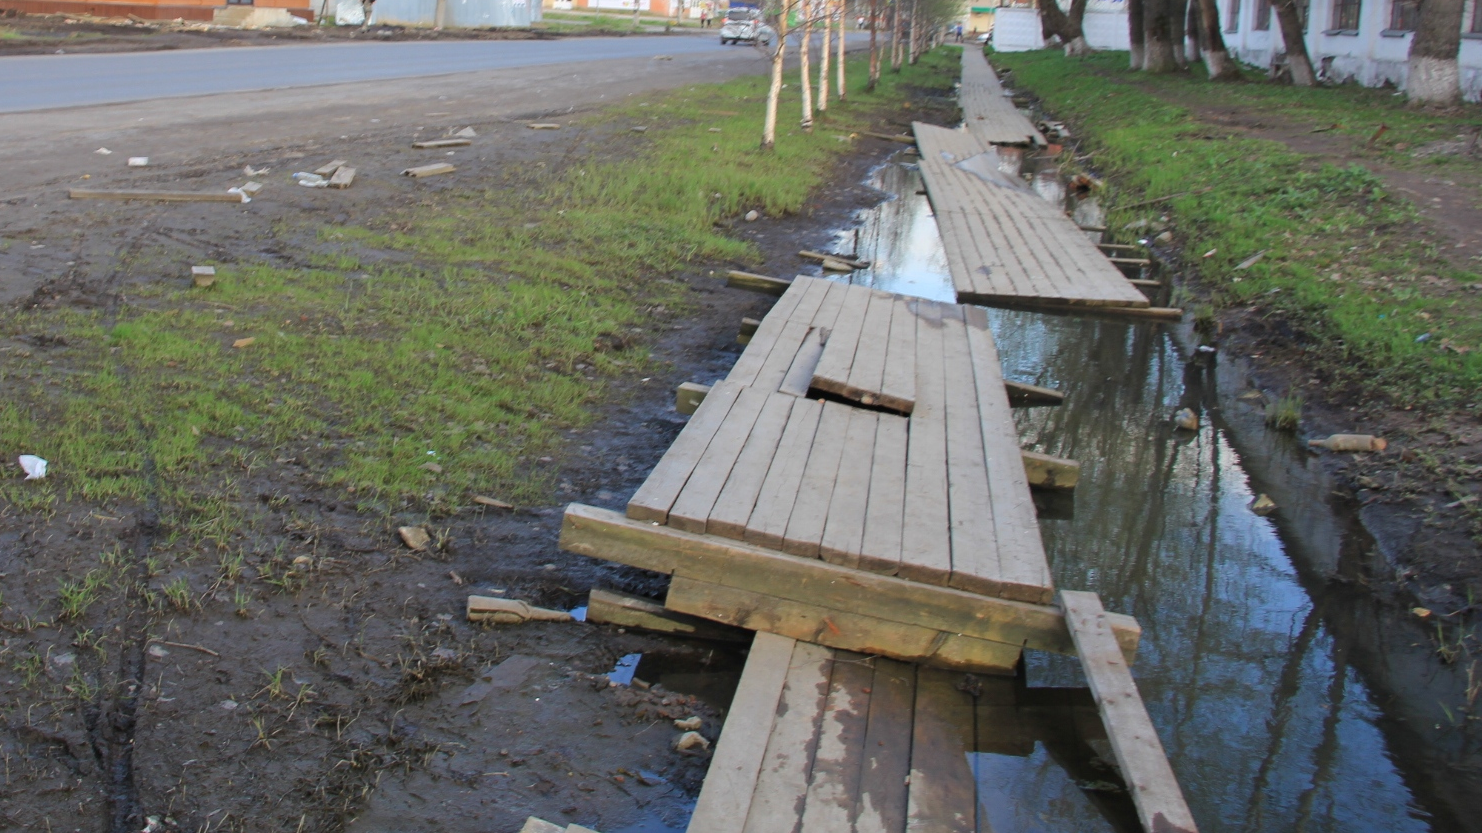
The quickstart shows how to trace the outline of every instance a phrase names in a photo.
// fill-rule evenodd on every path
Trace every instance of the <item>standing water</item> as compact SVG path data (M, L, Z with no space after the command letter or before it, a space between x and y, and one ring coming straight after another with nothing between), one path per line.
M1022 446L1078 460L1083 468L1070 519L1042 521L1045 544L1058 586L1098 592L1107 608L1136 615L1144 630L1134 675L1192 809L1205 831L1445 831L1478 829L1481 817L1471 743L1444 722L1455 715L1438 702L1455 694L1450 681L1434 679L1425 635L1408 622L1389 620L1363 596L1316 577L1353 573L1359 554L1321 499L1326 486L1309 487L1307 505L1284 505L1275 516L1260 517L1248 508L1259 490L1296 503L1300 489L1257 485L1247 466L1317 483L1315 468L1289 438L1243 434L1244 457L1216 399L1213 360L1187 359L1166 326L989 310L1006 378L1061 389L1064 406L1016 411ZM873 267L841 278L897 293L951 301L954 295L931 211L914 165L888 162L872 174L872 184L892 197L861 215L857 255ZM1041 746L1025 758L980 751L971 756L983 793L1005 799L983 813L993 831L1114 830L1127 826L1096 810L1099 784L1069 776ZM1026 659L1030 686L1085 686L1073 658L1033 654ZM1175 431L1168 418L1182 406L1203 414L1198 431ZM841 251L852 247L856 232L850 229L837 242Z

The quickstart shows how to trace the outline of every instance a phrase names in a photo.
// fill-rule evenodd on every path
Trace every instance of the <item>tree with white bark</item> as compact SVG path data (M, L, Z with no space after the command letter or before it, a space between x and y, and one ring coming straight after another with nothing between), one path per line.
M1463 0L1420 0L1418 22L1410 45L1405 90L1409 101L1416 104L1439 106L1455 106L1461 102L1459 56L1464 7Z
M1286 53L1287 66L1292 82L1295 86L1310 87L1316 86L1317 80L1305 42L1305 23L1297 0L1272 0L1272 8L1277 18Z
M764 11L765 17L771 20L775 34L775 41L771 45L771 75L765 110L761 150L770 151L775 147L777 117L783 78L789 14L792 8L792 0L775 0Z

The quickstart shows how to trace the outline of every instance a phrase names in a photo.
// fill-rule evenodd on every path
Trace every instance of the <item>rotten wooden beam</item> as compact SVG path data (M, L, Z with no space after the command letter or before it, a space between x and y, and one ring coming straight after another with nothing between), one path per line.
M123 190L76 189L69 189L68 195L70 199L123 200L157 201L166 202L216 202L239 203L243 201L241 195L224 192L206 192L131 189Z
M711 386L690 382L684 382L677 387L675 406L679 413L689 415L693 414L711 390Z
M792 281L735 270L729 270L727 274L727 286L772 295L780 296L785 293Z
M1005 380L1005 387L1011 407L1059 406L1064 403L1065 396L1063 392L1053 389L1024 383Z
M593 589L589 595L586 617L587 621L684 637L728 642L749 643L752 639L752 632L666 609L662 603L613 590Z
M1058 489L1074 489L1079 481L1080 464L1075 460L1024 450L1020 451L1029 485L1033 488Z

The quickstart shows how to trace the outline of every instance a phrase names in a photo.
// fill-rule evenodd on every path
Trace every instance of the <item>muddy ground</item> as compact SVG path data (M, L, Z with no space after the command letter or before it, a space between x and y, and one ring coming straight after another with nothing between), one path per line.
M694 288L690 312L656 314L647 336L662 370L616 380L599 419L554 455L559 493L550 505L504 510L468 507L436 522L437 548L414 554L396 539L395 525L418 519L365 515L285 448L276 467L249 473L254 513L288 571L270 585L260 572L221 570L214 552L162 575L152 572L150 552L171 538L154 505L65 504L49 518L0 509L0 829L50 830L153 830L274 830L514 831L529 814L610 831L681 829L708 762L708 752L676 752L673 719L699 715L713 741L743 660L733 645L679 642L578 622L485 627L464 621L465 598L475 591L569 610L596 586L653 594L662 588L657 577L561 553L555 545L564 501L620 508L684 424L671 405L676 383L718 379L738 354L737 323L765 312L770 300L721 286L710 265L674 276ZM417 82L379 84L353 97L334 87L12 116L0 152L1 301L22 307L118 308L143 283L174 278L128 257L144 245L168 251L179 270L199 259L308 265L318 223L354 222L414 207L436 212L440 196L475 186L516 195L534 171L555 171L589 156L627 153L642 139L629 132L530 131L523 123L558 112L573 117L635 92L757 71L757 58L738 52L715 57L568 66L570 77L523 85L546 69L467 75L434 102ZM871 140L843 160L807 216L737 224L732 233L758 242L775 274L802 271L794 252L826 245L831 230L880 196L856 183L896 146ZM68 185L202 189L241 183L243 165L270 169L262 196L250 205L73 202L64 198ZM466 126L481 134L472 147L456 151L457 175L419 182L396 174L410 164L446 158L441 151L412 151L408 140ZM347 192L295 188L288 175L332 157L352 159L360 175ZM59 582L78 581L100 564L94 603L69 621ZM67 363L51 342L23 339L0 348L39 361ZM635 687L613 687L605 676L621 656L644 653ZM174 603L166 588L183 578L206 594ZM151 168L130 171L122 158L149 154ZM155 593L153 603L129 590L138 580Z

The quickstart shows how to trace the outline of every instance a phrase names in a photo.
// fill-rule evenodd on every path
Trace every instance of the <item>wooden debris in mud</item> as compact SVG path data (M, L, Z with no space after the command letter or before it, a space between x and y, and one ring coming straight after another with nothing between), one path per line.
M348 160L340 159L336 159L314 170L314 174L324 177L330 177L340 168L348 164Z
M1024 383L1005 380L1004 383L1011 407L1057 406L1062 404L1065 397L1063 393L1054 389Z
M611 590L593 589L589 595L587 621L668 634L681 637L745 643L751 641L752 635L749 631L672 611L655 601Z
M164 202L217 202L242 203L241 195L225 192L204 192L136 189L116 190L84 189L69 189L68 195L70 199L125 200L157 201Z
M355 168L347 166L342 166L333 173L329 180L328 187L335 189L345 189L351 187L357 172Z
M474 496L472 499L475 503L493 508L512 510L516 508L514 505L497 499L485 496Z
M1030 487L1052 489L1074 489L1079 481L1080 465L1077 461L1025 450L1020 452Z
M450 173L456 171L456 167L448 163L436 163L427 165L418 166L406 169L401 172L402 175L418 178Z
M744 272L730 269L727 273L727 287L739 288L766 294L781 296L792 283L789 281L773 277Z
M413 147L419 149L436 149L443 148L467 146L471 145L471 140L464 138L450 138L446 139L419 141L412 142Z
M852 269L866 269L871 265L869 261L862 261L842 255L818 252L809 250L803 250L798 253L801 258L822 262L831 260L845 264Z
M574 621L570 612L536 607L523 601L475 595L468 597L466 613L468 621L485 621L497 624L515 624L531 621Z
M556 130L561 128L561 125L556 123L532 123L527 126L535 130Z
M752 337L756 332L761 322L756 319L748 318L743 318L739 327L737 339L738 343L744 345L749 344Z
M204 288L213 285L215 281L216 272L214 267L210 266L193 266L191 270L193 282L196 287Z
M676 409L679 413L689 415L694 413L710 391L710 386L690 382L680 383L676 390Z

